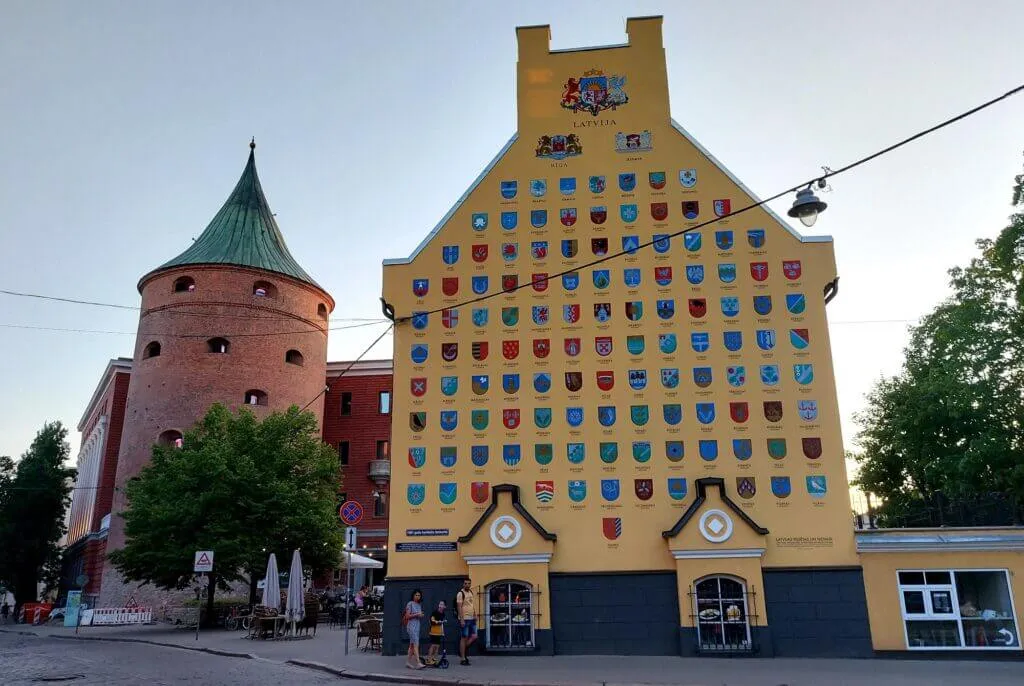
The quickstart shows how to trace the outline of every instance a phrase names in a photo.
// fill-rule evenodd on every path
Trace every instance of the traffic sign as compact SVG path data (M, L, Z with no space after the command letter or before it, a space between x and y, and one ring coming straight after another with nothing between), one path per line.
M363 516L363 507L358 501L348 500L343 503L339 508L338 513L341 521L350 526L354 526L360 523Z
M346 528L345 533L346 548L350 551L355 550L357 545L357 528L354 526L350 526Z
M194 561L194 572L199 573L203 572L210 573L213 569L214 551L210 550L205 551L196 551Z

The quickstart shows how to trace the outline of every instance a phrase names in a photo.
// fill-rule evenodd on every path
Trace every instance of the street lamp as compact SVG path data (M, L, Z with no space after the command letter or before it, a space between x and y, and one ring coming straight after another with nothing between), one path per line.
M827 208L827 204L819 199L814 193L811 188L811 183L808 187L797 191L795 199L791 208L788 212L788 216L799 219L804 226L811 227L815 224L818 214L822 212ZM823 179L818 182L819 188L824 188L825 181Z

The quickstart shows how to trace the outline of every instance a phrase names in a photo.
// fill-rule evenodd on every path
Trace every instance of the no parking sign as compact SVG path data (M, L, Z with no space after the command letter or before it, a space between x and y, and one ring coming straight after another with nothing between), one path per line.
M339 507L338 514L341 521L350 526L355 526L361 522L363 515L363 506L357 501L347 500Z

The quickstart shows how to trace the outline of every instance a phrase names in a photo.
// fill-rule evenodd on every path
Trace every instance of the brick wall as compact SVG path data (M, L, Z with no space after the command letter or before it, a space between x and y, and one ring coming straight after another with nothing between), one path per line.
M99 472L96 497L93 509L90 532L98 531L103 517L111 512L122 432L124 424L125 408L131 374L118 372L104 402L105 410L109 418L103 454Z

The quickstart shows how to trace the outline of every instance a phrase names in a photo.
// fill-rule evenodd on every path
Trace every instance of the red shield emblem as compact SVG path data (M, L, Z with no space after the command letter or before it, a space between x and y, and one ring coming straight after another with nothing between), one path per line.
M560 210L560 220L563 225L567 227L571 227L576 223L577 217L577 212L576 208L564 208Z
M531 280L534 290L538 292L546 291L548 287L548 277L547 273L534 273Z
M567 356L572 357L578 356L581 350L581 338L564 338L564 350Z
M502 342L502 352L505 359L512 360L517 358L519 354L519 341L515 340L506 340Z
M668 215L668 204L664 202L657 203L651 203L650 209L653 219L657 221L662 221L666 219Z
M621 518L615 517L606 517L602 519L602 530L604 537L608 540L616 540L621 536L622 530L622 525Z
M750 262L750 272L752 277L755 281L764 282L768 277L769 271L767 262Z
M518 285L518 276L514 274L509 275L502 275L502 286L503 290L508 291L515 290Z
M802 266L800 260L794 260L790 261L784 261L782 266L785 277L789 280L795 280L799 279L802 273Z
M536 358L545 358L549 355L550 349L550 339L533 339L533 351Z
M471 487L471 496L474 503L481 504L487 502L490 490L489 486L489 482L472 482Z
M608 391L612 389L614 385L614 372L609 370L610 371L598 371L596 374L596 383L599 388L604 391Z
M813 460L821 457L822 453L822 446L820 438L802 438L802 448L806 457Z
M605 206L590 207L590 214L591 222L597 225L603 224L607 218L607 210Z
M704 298L692 298L688 300L689 313L693 318L703 318L706 314L707 308L706 299Z
M444 361L451 362L458 358L458 343L443 343L441 350L442 358Z
M672 266L659 266L654 269L655 282L660 286L668 286L671 282L673 277Z
M454 308L447 308L442 310L442 323L444 327L450 329L455 327L458 322L458 310Z
M579 321L581 313L581 306L578 304L563 305L563 317L566 322L571 324Z
M457 293L459 288L458 281L458 277L446 277L442 279L442 292L448 296L453 296Z
M565 372L565 383L567 390L574 393L578 391L582 388L582 372Z
M603 357L610 355L613 349L613 339L610 337L595 337L595 347L597 354Z
M473 261L480 263L485 262L488 256L488 244L478 244L472 246L472 249L471 253Z
M504 409L502 412L502 419L504 426L508 429L513 430L518 428L520 424L520 409Z
M478 341L471 344L473 360L482 361L487 358L489 349L489 343L486 341Z
M729 406L730 412L730 416L735 423L745 423L749 417L749 408L747 402L730 402Z
M415 397L421 397L425 395L427 388L427 379L422 377L410 379L410 392Z
M643 501L650 500L653 495L653 479L634 479L634 491L638 499Z
M731 203L730 199L716 199L713 203L714 214L718 217L722 217L731 214Z

